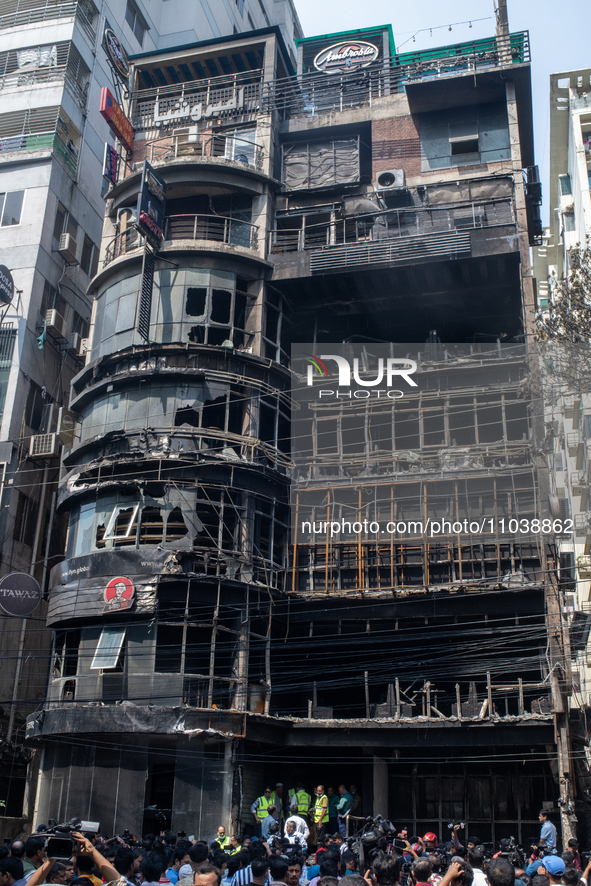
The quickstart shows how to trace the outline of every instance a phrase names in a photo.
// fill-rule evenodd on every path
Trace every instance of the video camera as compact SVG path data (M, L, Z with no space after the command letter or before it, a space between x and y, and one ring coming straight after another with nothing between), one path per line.
M83 821L77 818L73 818L68 822L58 824L53 818L48 821L49 829L38 835L47 838L46 850L49 858L64 859L69 859L77 851L78 843L72 836L72 832L98 833L100 823L96 822Z
M500 856L507 859L514 867L523 867L525 860L525 854L522 846L516 842L515 836L509 836L511 837L501 839L500 844L501 849Z

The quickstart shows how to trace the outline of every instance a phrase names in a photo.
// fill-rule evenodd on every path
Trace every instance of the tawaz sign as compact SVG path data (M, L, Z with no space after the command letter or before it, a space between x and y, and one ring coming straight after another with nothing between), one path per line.
M317 54L314 60L314 65L316 69L325 73L344 73L353 71L370 65L378 58L379 50L374 44L363 41L344 41L327 47Z

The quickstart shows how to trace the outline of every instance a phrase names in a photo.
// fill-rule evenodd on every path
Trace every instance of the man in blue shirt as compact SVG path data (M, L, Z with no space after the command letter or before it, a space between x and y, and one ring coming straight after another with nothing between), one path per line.
M552 852L556 852L556 846L557 834L556 827L548 819L548 812L543 808L539 813L539 820L541 825L540 842L544 844L544 846Z

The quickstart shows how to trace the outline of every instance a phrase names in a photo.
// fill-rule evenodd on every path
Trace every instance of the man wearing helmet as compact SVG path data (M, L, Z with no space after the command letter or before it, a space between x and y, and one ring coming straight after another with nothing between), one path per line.
M422 844L423 851L422 856L428 856L435 852L438 842L438 838L436 834L432 832L428 832L418 841Z

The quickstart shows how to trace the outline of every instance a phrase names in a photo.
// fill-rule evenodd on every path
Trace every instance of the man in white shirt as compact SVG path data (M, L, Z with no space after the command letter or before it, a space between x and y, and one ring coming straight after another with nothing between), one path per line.
M487 886L488 882L483 870L484 858L484 853L479 847L468 850L468 860L473 870L474 875L473 886Z
M285 821L286 836L290 836L292 834L303 837L306 841L309 836L309 828L305 820L300 816L296 815L292 815ZM292 839L290 842L294 842Z

